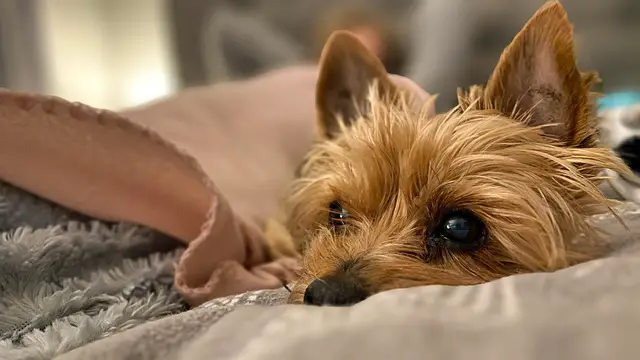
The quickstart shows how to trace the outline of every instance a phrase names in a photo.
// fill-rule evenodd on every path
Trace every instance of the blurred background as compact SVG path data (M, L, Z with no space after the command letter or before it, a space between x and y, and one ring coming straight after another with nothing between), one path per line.
M316 60L327 35L334 29L351 29L368 39L369 45L383 60L389 71L410 77L431 93L441 93L438 103L439 111L446 110L454 104L456 87L485 82L503 49L544 0L513 1L509 0L0 0L0 87L51 94L103 108L118 109L129 107L171 94L184 88L251 76L274 68ZM603 79L602 90L614 91L638 88L640 82L640 0L564 0L563 3L575 25L578 57L583 69L597 69Z

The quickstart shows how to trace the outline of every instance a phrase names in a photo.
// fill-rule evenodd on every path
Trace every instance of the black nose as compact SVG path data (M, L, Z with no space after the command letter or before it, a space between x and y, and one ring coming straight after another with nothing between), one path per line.
M357 303L365 299L370 295L359 282L357 279L353 279L343 275L339 276L331 276L314 280L310 283L305 291L303 300L304 304L321 306L319 305L347 306Z

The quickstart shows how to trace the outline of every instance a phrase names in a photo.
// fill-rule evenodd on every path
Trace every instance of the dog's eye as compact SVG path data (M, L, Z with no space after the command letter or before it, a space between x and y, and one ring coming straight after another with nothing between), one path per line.
M430 238L430 242L436 242L450 250L455 251L471 251L476 250L485 244L486 236L486 228L482 220L472 213L464 210L457 210L448 213L442 217L438 226Z
M328 219L329 225L335 228L339 228L346 225L347 218L349 217L349 214L339 202L333 201L329 206L329 217Z

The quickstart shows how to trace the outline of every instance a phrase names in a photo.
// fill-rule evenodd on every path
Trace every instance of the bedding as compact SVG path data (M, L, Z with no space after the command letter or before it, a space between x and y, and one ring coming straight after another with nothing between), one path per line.
M103 360L130 359L147 360L262 359L294 360L303 359L448 359L509 360L557 359L570 360L637 359L640 349L636 334L640 329L640 277L636 276L640 269L640 207L627 202L618 210L627 227L609 214L593 217L594 225L608 232L610 251L605 257L555 272L517 275L475 286L429 286L383 292L351 307L344 308L285 305L287 293L285 289L254 292L228 298L213 300L187 312L163 318L88 345L61 356L56 360Z
M224 133L228 123L214 120L219 116L226 120L224 107L215 112L218 87L191 90L158 104L130 110L137 123L117 114L47 96L0 90L0 310L0 359L49 359L71 349L155 318L181 311L211 298L258 289L280 287L298 263L291 259L271 260L267 256L263 235L251 215L241 218L202 169L207 167L178 147L184 147L202 157L217 152L242 172L255 165L246 152L235 150L246 138L236 137L237 143L224 142L225 136L216 138L217 132ZM143 125L146 113L158 121L149 125L171 130L171 123L185 124L194 141L181 142L179 131L172 131L173 143ZM268 186L250 200L258 214L274 196ZM273 146L263 132L264 146L276 154L291 152L290 148ZM224 172L230 168L219 163L215 177L224 185ZM223 94L235 94L236 108L243 87L233 87ZM315 71L307 75L308 93L313 92ZM273 121L270 128L296 128L285 122ZM198 145L215 144L209 153L197 152ZM192 110L187 120L181 121L180 109ZM308 117L309 123L299 122L311 132L313 117ZM288 142L306 141L303 133Z
M173 265L182 251L175 240L149 229L131 224L100 222L39 198L6 183L0 182L0 360L46 360L77 347L157 318L186 310L188 306L173 286Z

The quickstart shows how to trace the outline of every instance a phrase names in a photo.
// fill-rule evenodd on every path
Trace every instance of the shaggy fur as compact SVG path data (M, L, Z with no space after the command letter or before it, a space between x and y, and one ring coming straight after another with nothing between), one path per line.
M579 244L571 241L580 234L594 235L585 217L611 207L598 189L601 171L606 168L625 173L629 170L610 150L597 145L590 87L596 78L594 74L581 74L576 68L571 25L560 3L553 1L543 5L504 52L486 86L460 92L459 107L428 119L425 112L411 105L405 92L391 83L381 63L347 32L335 32L323 51L317 95L320 140L311 149L285 201L285 226L303 257L303 270L289 300L294 303L306 302L309 284L316 279L330 286L323 291L350 292L352 299L328 300L323 303L338 305L353 303L379 291L431 284L460 285L481 283L516 273L557 270L594 256L596 236L586 236ZM484 224L484 236L473 250L463 250L436 236L442 222L452 210L472 214ZM341 227L332 226L331 219L336 208L348 214ZM336 276L346 280L330 290Z
M178 243L146 228L124 224L111 224L95 221L46 201L0 181L0 360L48 360L86 344L155 319L186 310L187 306L173 287L173 267L183 250L176 248Z

